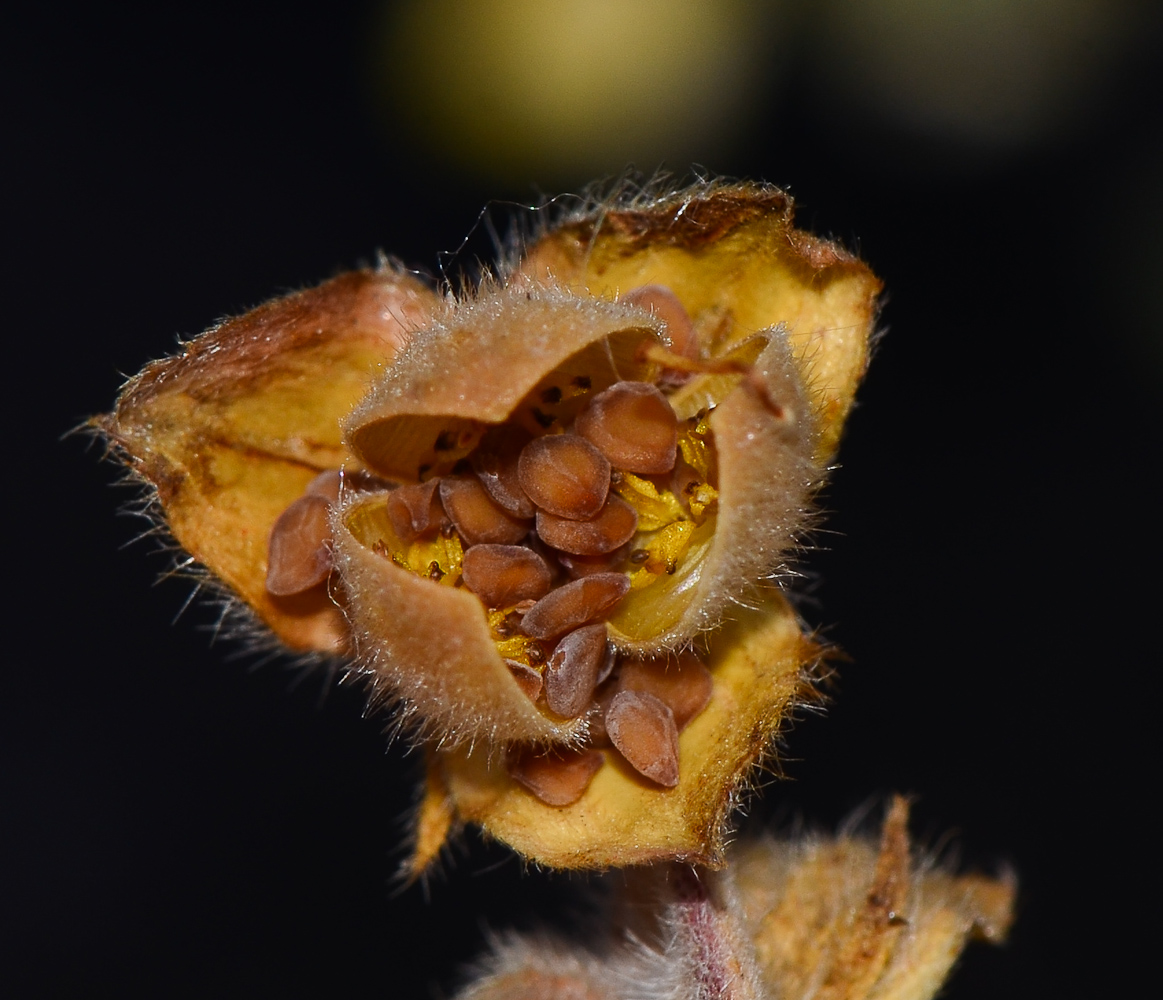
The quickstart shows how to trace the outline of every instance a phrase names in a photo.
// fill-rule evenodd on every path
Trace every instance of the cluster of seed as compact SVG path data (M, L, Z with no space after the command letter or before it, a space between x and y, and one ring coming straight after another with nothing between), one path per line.
M468 588L489 610L494 639L519 658L504 659L526 696L555 716L568 720L585 716L590 737L581 750L514 748L507 760L510 774L547 804L566 805L580 797L605 758L600 751L612 747L642 776L666 788L678 783L678 731L705 706L711 695L711 674L691 651L659 664L619 657L608 641L605 621L632 587L624 568L648 563L650 553L630 546L638 528L638 513L613 490L627 473L649 478L659 488L683 499L700 477L678 455L678 418L663 392L648 382L622 381L595 395L562 432L533 435L513 422L488 430L473 453L445 475L390 490L385 507L395 535L405 548L425 539L457 537L464 553L454 585ZM274 596L291 595L321 584L332 571L329 519L342 482L338 472L322 473L282 514L271 532L267 589ZM634 303L676 314L667 324L680 332L680 353L695 353L693 331L682 307L667 289L646 286ZM447 571L432 560L426 574L439 583ZM679 384L682 375L664 371L662 384Z
M678 419L664 394L652 383L623 381L594 396L565 433L534 436L512 424L491 429L471 456L449 475L393 489L387 497L387 513L398 540L406 546L425 538L458 536L464 551L459 585L475 593L490 611L508 610L493 626L497 641L524 636L524 660L505 658L521 690L555 716L571 719L586 715L590 734L588 748L572 751L515 751L509 758L510 774L545 802L561 806L579 798L604 758L598 749L614 747L637 772L659 785L672 788L678 781L678 732L708 702L711 675L691 652L666 665L619 658L607 640L606 618L629 591L630 579L619 567L640 564L646 551L629 549L639 521L634 508L610 489L625 472L647 476L681 496L689 471L677 456ZM292 595L321 584L332 570L329 519L343 480L336 471L321 473L278 519L270 538L267 590L274 596ZM445 572L433 561L428 574L437 581Z
M465 548L460 581L491 610L512 609L493 627L498 641L525 636L524 660L505 660L524 693L558 717L573 719L586 714L592 736L590 750L575 754L518 752L509 758L510 773L543 800L559 806L580 796L603 757L593 748L614 746L641 775L670 788L678 781L677 732L692 714L685 702L673 707L639 679L632 688L608 641L605 620L630 589L630 578L618 568L642 561L629 547L639 520L633 507L610 489L624 472L663 478L669 490L677 462L678 419L666 398L654 384L622 381L595 396L565 433L534 436L512 424L490 430L462 469L451 475L396 489L388 499L388 514L398 538L406 544L438 531L456 532ZM700 711L709 695L709 673L696 674L691 662L685 671L672 671L706 692L695 696ZM667 688L667 672L660 666L657 689ZM636 675L653 675L642 664Z

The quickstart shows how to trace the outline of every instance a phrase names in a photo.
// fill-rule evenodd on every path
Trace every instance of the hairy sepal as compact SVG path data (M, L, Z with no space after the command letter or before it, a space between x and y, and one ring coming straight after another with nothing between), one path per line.
M865 371L881 283L865 264L835 243L796 229L793 224L793 201L785 192L768 185L706 181L681 190L594 199L549 226L516 257L510 268L529 281L549 280L582 294L614 297L647 285L662 285L673 291L715 352L722 356L757 332L783 324L809 394L819 431L815 443L817 462L826 465L836 448L858 384Z
M479 743L492 752L505 742L577 744L586 734L585 719L557 720L538 709L520 687L496 649L482 602L467 590L439 583L399 565L387 554L393 544L390 521L386 512L387 493L378 493L348 502L332 519L337 570L348 595L347 606L358 672L370 679L375 697L396 702L398 711L423 735L442 745L471 747ZM376 542L387 538L387 546L376 552Z
M352 452L373 471L396 482L409 483L447 471L476 446L487 427L514 419L534 432L542 431L522 404L554 372L562 383L577 375L589 377L595 392L622 379L651 378L651 366L639 357L642 343L662 343L660 324L640 310L552 288L499 287L489 284L474 296L461 301L449 300L440 319L416 334L345 422L345 439ZM447 446L438 450L432 445L443 436Z
M610 620L612 642L625 651L647 656L678 649L694 637L716 628L732 605L751 600L758 589L787 572L789 558L810 522L812 496L824 474L814 458L818 434L810 402L785 333L779 327L751 338L761 346L747 376L700 376L676 395L675 408L684 417L692 399L709 399L715 404L709 416L718 465L718 504L674 573L632 593ZM700 383L714 379L716 385L704 388Z
M340 652L346 648L346 624L324 586L290 598L275 598L266 591L268 537L277 518L321 470L355 465L340 436L340 421L364 393L373 374L391 360L412 329L426 321L437 300L434 293L413 276L388 266L344 274L322 285L278 299L213 328L185 345L180 354L151 364L126 384L112 413L93 422L136 475L154 489L170 532L181 546L245 601L286 646L295 651Z
M595 869L680 859L715 867L722 865L729 818L754 767L770 753L775 739L797 701L808 692L808 669L818 661L821 650L803 635L798 620L782 595L770 590L755 609L737 609L734 619L711 637L707 663L715 684L709 704L679 735L680 779L676 788L664 789L642 778L613 751L604 751L607 760L578 802L564 808L546 805L511 779L501 762L460 750L436 751L429 779L433 801L452 799L456 821L471 821L532 860L550 867ZM431 838L416 846L433 856L440 844ZM429 859L417 856L409 867L420 872Z
M892 801L879 843L858 836L748 839L732 848L726 870L714 873L663 865L621 873L612 903L603 913L596 944L591 950L546 936L508 936L493 943L491 956L477 967L475 980L456 996L461 1000L496 1000L574 997L586 1000L760 1000L809 996L827 1000L929 1000L938 992L967 942L976 937L995 943L1004 939L1013 916L1015 887L1012 879L952 874L909 849L906 802L898 797Z

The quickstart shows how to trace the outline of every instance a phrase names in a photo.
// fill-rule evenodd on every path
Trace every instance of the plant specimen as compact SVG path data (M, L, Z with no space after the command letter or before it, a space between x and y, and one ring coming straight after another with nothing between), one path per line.
M588 199L520 242L477 287L456 295L386 262L273 302L214 328L128 382L112 414L94 422L135 475L147 484L177 542L236 596L240 607L292 651L340 659L428 755L426 786L415 820L410 875L422 874L456 826L470 821L540 865L595 869L645 865L683 898L665 904L653 945L603 959L623 970L683 937L683 899L724 917L723 959L761 994L767 952L767 936L738 928L758 917L731 901L767 878L744 860L722 875L730 814L795 704L808 698L825 649L805 628L782 590L866 364L880 284L864 264L841 248L793 228L791 199L767 185L703 182L679 191L645 190ZM844 840L831 872L849 892L871 871L872 924L893 939L936 889L955 927L937 946L950 961L971 927L1005 928L1010 898L1007 887L912 873L900 803L892 808L879 854ZM534 947L521 943L502 950L491 976L539 976ZM814 864L803 846L780 862L791 887Z

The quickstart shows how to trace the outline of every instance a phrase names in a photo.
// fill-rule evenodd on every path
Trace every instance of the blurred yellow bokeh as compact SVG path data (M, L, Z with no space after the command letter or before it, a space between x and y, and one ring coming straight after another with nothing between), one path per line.
M409 124L409 132L437 155L475 173L507 179L576 183L597 175L617 172L632 163L649 172L664 159L683 169L694 159L714 159L747 122L755 94L773 69L777 0L409 0L388 7L378 52L380 82L386 87L394 117Z
M813 9L809 61L820 86L851 115L873 114L908 132L985 150L1027 147L1078 128L1100 108L1102 91L1140 36L1149 34L1149 4L1135 0L822 0Z

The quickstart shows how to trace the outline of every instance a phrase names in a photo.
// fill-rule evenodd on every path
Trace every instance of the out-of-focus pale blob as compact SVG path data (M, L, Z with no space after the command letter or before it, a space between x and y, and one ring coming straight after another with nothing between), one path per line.
M754 98L765 90L768 74L778 66L773 43L780 35L774 23L783 4L772 0L563 0L506 0L469 4L448 0L410 0L390 6L379 51L379 73L396 116L409 119L427 145L471 171L528 182L530 178L574 183L591 175L621 171L631 161L648 171L665 158L675 163L713 157L744 130Z
M1098 106L1104 79L1127 58L1145 32L1145 5L1129 0L965 0L955 3L945 0L827 0L816 7L816 39L811 62L825 92L830 92L838 107L858 118L872 114L939 142L974 147L979 155L1031 146L1075 128Z

